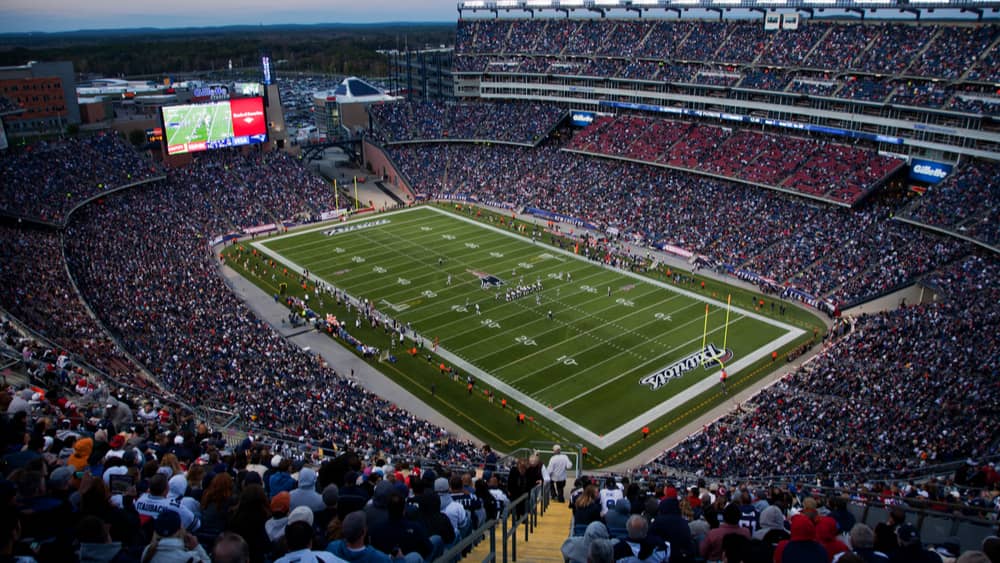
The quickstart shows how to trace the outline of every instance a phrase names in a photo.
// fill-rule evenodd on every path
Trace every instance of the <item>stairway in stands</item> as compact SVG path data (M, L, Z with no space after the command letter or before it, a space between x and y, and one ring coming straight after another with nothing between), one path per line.
M552 502L545 513L539 516L537 525L525 543L523 525L517 528L516 549L516 560L520 562L541 563L564 563L560 548L570 534L572 512L566 503L560 503ZM464 561L483 561L489 552L489 540L480 543ZM501 538L497 537L497 556L496 561L501 562ZM508 545L508 561L512 560L511 546ZM497 527L497 533L499 537L501 528Z

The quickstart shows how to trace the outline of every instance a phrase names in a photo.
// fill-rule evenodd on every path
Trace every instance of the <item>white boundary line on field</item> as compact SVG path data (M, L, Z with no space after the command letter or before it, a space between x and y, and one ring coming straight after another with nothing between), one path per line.
M663 416L718 384L721 371L714 371L704 376L701 380L605 434L600 435L561 414L551 410L544 404L439 346L435 353L479 380L485 382L567 430L600 448L607 448L630 434L638 434L641 428L650 421ZM425 209L511 237L528 241L526 237L430 206L420 206L361 218L343 223L331 223L323 226L251 242L250 245L261 251L276 254L297 273L302 274L303 268L274 251L265 247L263 243L328 229L334 226L388 217L413 211ZM768 355L768 350L778 349L804 334L804 330L737 307L731 307L740 314L785 330L785 334L762 345L753 353L728 365L728 371L735 373ZM603 266L618 273L700 301L722 307L727 306L720 301L625 270ZM552 247L546 249L579 260L585 260L578 255L564 249ZM359 300L341 289L357 305ZM422 338L426 343L432 340ZM420 335L414 334L413 340Z

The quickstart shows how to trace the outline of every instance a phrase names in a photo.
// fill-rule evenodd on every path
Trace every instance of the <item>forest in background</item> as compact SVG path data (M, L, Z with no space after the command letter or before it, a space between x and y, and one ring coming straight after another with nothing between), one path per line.
M408 47L412 49L455 44L455 22L434 23L337 24L215 27L211 28L106 30L49 33L0 34L0 66L20 65L30 61L72 60L77 73L108 76L151 77L165 73L226 70L231 59L234 68L258 67L261 51L268 50L277 70L344 75L381 76L386 74L386 59L376 50Z

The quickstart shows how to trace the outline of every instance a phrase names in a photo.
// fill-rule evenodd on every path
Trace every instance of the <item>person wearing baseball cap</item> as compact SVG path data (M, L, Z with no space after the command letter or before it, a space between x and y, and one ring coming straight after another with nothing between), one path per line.
M904 523L896 528L896 534L900 548L890 556L890 563L942 563L942 559L938 553L923 548L918 531L912 524Z
M142 561L148 563L178 563L182 562L207 563L211 561L210 557L194 536L188 533L181 525L181 519L177 512L167 510L159 514L154 521L154 535L152 540L143 552Z

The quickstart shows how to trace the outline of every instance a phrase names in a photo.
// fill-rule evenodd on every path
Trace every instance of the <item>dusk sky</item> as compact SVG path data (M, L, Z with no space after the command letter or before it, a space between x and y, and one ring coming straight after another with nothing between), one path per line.
M457 2L452 0L223 0L212 2L192 0L139 0L131 3L118 0L91 0L83 3L70 0L1 0L0 5L0 32L55 31L114 28L207 26L241 24L318 23L334 22L355 23L397 21L457 21Z

